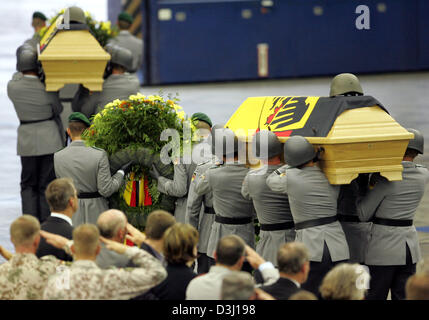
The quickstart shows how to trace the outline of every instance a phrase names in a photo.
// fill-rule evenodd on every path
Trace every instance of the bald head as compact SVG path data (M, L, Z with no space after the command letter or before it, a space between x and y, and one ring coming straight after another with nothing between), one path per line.
M217 245L216 251L215 256L216 254L216 262L223 265L229 266L233 266L239 262L244 255L245 249L245 243L239 236L233 235L229 235L220 239Z
M120 242L122 242L125 235L124 231L126 227L127 223L127 219L125 215L122 211L114 209L110 209L100 214L97 221L97 226L100 232L100 235L108 239L114 240ZM121 237L123 239L117 239Z

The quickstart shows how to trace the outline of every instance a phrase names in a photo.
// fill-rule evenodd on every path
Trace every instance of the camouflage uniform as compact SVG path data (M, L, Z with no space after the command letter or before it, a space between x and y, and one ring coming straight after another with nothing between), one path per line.
M48 281L49 276L55 273L57 268L62 262L53 256L46 256L40 259L37 258L34 254L28 253L19 253L13 255L9 261L1 265L0 266L0 300L37 300L43 298L43 293Z
M94 261L84 260L75 261L64 273L57 273L55 276L51 277L45 290L44 299L75 300L106 300L129 299L141 294L163 281L166 277L167 273L158 260L148 253L135 247L128 247L124 254L130 258L137 268L124 268L100 269Z

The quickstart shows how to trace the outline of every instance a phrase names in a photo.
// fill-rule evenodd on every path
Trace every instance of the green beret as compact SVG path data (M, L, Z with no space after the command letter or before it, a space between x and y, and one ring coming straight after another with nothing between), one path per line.
M83 114L79 112L74 112L68 117L69 122L80 122L84 123L88 128L91 124L87 117Z
M121 12L118 16L118 20L121 21L125 21L130 23L131 25L133 22L133 18L129 13L125 12Z
M212 127L212 123L209 117L204 113L198 112L199 113L194 113L191 117L192 121L196 121L197 120L202 121L206 123L211 127Z
M35 19L33 18L38 18L44 21L48 20L47 19L46 17L42 12L36 11L35 13L34 11L32 18Z

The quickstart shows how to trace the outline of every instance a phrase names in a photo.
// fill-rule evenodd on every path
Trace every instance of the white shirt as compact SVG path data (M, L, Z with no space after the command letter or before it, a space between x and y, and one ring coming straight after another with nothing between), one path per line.
M73 226L72 223L72 219L69 217L63 214L59 213L52 212L51 215L52 217L56 217L62 219L66 221L72 226Z

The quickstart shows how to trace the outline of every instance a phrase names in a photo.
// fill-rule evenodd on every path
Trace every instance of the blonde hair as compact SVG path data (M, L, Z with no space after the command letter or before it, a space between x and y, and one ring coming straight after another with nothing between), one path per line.
M319 290L324 300L361 300L365 298L366 289L361 280L369 281L369 275L361 265L354 263L356 264L341 263L328 272L323 280ZM365 278L359 278L363 276Z
M288 300L318 300L318 298L311 292L305 290L301 290L290 296Z
M255 284L253 278L250 273L242 271L234 271L229 273L223 278L221 288L221 300L249 300L255 292Z
M198 242L199 235L197 230L190 224L176 223L167 229L164 235L164 244L163 249L165 258L169 263L174 264L181 264L186 263L195 259L196 255L194 249Z
M10 227L10 234L12 243L16 246L30 246L33 242L37 235L39 235L40 229L40 224L38 220L33 216L25 214L14 220Z
M73 232L73 243L74 249L76 254L81 255L94 255L97 249L99 242L99 230L95 225L91 224L82 224L77 227Z

